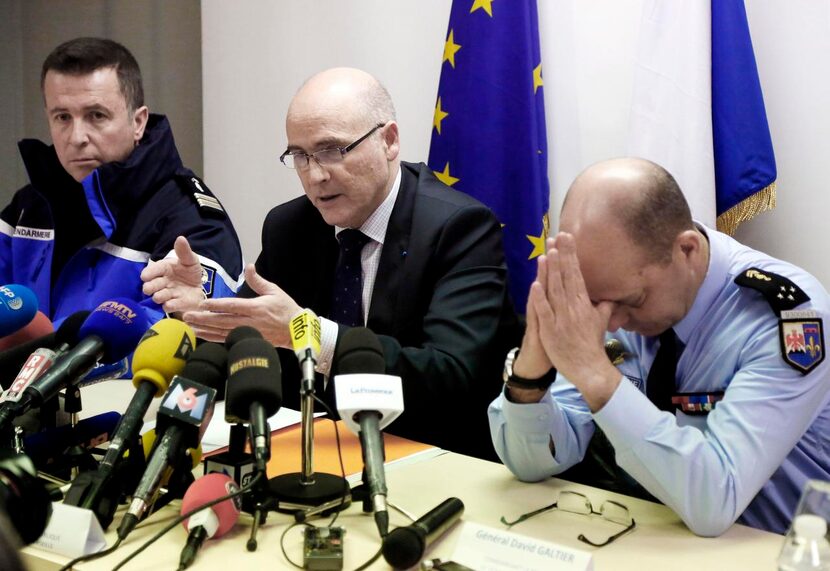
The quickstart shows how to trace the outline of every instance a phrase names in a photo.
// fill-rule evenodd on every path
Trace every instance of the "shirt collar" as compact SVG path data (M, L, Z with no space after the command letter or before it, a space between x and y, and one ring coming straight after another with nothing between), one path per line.
M399 166L395 180L387 196L384 200L359 228L362 233L372 240L378 243L383 244L389 222L400 187L401 181L401 169ZM335 235L337 235L346 228L335 226Z
M709 245L709 260L706 276L698 291L691 308L684 318L673 327L679 339L685 344L701 321L707 318L711 306L724 287L725 283L730 279L729 271L729 250L725 244L726 236L695 221L696 227L707 237Z

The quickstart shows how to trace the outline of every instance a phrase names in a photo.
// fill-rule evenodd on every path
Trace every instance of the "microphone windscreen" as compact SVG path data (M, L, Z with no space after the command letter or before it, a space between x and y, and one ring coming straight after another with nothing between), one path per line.
M387 563L395 569L406 569L415 565L422 559L426 549L425 535L420 529L408 527L400 527L393 530L389 534L384 540L382 546L382 550L383 556Z
M273 346L262 338L249 338L236 342L228 351L228 380L226 396L226 418L239 418L246 422L250 422L250 405L255 402L260 403L268 417L277 413L282 403L281 368L279 358Z
M355 327L347 330L341 337L335 350L332 369L332 375L359 374L386 374L386 366L382 347L376 334L366 327Z
M19 330L4 337L0 338L0 351L15 347L28 342L41 338L53 332L54 328L50 319L40 311L37 311L33 319L27 324Z
M135 350L132 362L133 384L137 387L144 381L152 382L157 388L156 397L167 391L170 380L173 376L181 373L195 345L195 335L192 329L184 322L170 318L166 318L157 322L145 332Z
M261 339L263 338L260 332L256 329L250 326L246 326L242 325L235 328L229 333L225 340L225 346L228 350L236 344L236 343L245 339Z
M83 339L94 336L100 338L104 343L104 353L100 361L104 363L112 363L120 360L131 354L149 326L145 313L138 303L126 298L114 298L100 304L89 316L80 328L79 338Z
M216 343L201 343L189 357L180 375L188 379L198 382L207 387L215 389L220 393L224 393L227 375L228 352L223 345Z
M63 345L74 346L80 341L79 337L81 328L92 312L89 310L80 310L65 318L59 325L56 331L56 347Z
M212 473L201 477L194 481L186 491L182 500L181 514L186 513L203 505L240 489L236 482L226 474ZM240 511L236 498L223 501L211 507L219 522L217 530L213 537L218 538L228 532L234 525L238 519ZM183 522L184 528L188 529L189 518Z
M6 336L19 330L31 322L38 310L38 301L33 291L25 286L17 284L11 284L0 287L0 336Z

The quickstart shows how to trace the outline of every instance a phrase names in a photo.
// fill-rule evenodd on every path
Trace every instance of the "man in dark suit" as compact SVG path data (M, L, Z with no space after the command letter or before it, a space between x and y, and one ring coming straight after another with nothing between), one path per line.
M336 342L348 327L364 324L380 336L388 372L403 379L405 412L388 428L389 432L476 456L495 458L487 434L486 402L499 394L501 361L506 350L517 343L516 323L507 292L500 226L490 210L472 198L442 185L426 165L400 162L399 135L391 97L375 78L357 69L334 68L315 75L302 86L290 104L286 121L288 147L281 159L286 166L296 169L306 195L272 209L264 223L261 255L246 271L246 282L236 299L198 301L193 288L195 274L187 276L192 261L184 238L177 245L178 260L168 260L144 271L145 291L169 311L184 311L183 317L204 339L221 340L237 325L252 325L278 348L290 349L288 320L306 306L321 316L322 350L316 372L328 376ZM347 236L357 240L360 280L354 319L333 290L334 283L341 283L348 255ZM300 370L291 351L281 351L284 396L289 407L298 403Z

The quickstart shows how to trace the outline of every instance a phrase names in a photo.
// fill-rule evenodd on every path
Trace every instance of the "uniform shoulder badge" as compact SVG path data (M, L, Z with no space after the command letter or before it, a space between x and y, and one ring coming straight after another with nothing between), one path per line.
M779 320L779 335L782 351L782 355L786 363L805 375L819 365L824 360L823 324L822 320L815 311L809 310L796 311L783 311Z
M762 294L777 315L781 316L782 311L790 310L810 300L809 296L791 280L783 276L756 268L750 268L745 270L735 278L735 284L757 290Z
M194 174L189 173L187 174L177 174L176 178L181 186L194 201L202 214L206 214L224 217L226 214L220 202L212 193L202 180Z

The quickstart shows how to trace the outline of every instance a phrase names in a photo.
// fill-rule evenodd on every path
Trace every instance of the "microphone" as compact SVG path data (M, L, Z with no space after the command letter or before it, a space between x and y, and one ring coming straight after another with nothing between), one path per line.
M301 390L302 394L310 394L314 391L315 370L316 362L321 350L321 327L319 319L311 309L303 309L291 319L289 324L293 349L301 367L302 373L302 381Z
M80 341L73 347L58 357L48 369L25 389L22 397L15 407L7 407L0 410L0 429L9 425L14 417L24 413L56 395L65 386L73 384L85 374L100 360L106 363L116 362L131 353L147 328L147 321L143 309L131 300L118 298L101 303L85 320L78 333Z
M65 503L89 509L95 513L105 530L112 521L118 499L124 489L131 487L125 482L113 482L114 474L127 448L135 445L146 413L153 398L160 396L167 390L170 379L184 368L186 360L195 344L195 336L191 328L181 321L167 318L159 321L147 330L135 350L132 363L133 383L136 391L118 425L103 458L96 471L83 472L76 477L67 493ZM142 465L139 459L131 458L131 465Z
M186 544L182 551L180 559L179 570L185 569L192 564L205 539L222 537L226 533L236 524L240 513L241 503L238 496L226 500L214 505L195 514L183 522L185 529L189 532ZM236 492L240 489L237 483L231 478L224 474L212 473L201 477L191 484L182 500L181 513L182 515L229 494Z
M247 327L240 333L241 326L230 333L226 342L228 349L228 381L225 402L225 412L226 420L231 423L247 423L250 427L251 448L254 454L256 470L264 472L270 456L270 432L267 419L277 413L282 403L281 368L277 351L255 329Z
M158 410L156 433L159 437L147 463L147 467L135 490L131 504L118 529L118 536L124 540L154 502L162 483L176 467L180 465L187 449L196 449L213 413L213 406L218 390L222 388L226 377L227 351L221 344L206 343L199 346L191 355L180 374L173 378ZM187 472L192 469L188 461Z
M7 450L0 450L0 509L6 513L24 544L30 544L38 539L45 530L52 513L52 503L48 493L40 480L37 479L35 466L29 458L22 454L15 454Z
M58 353L52 349L65 349L76 342L79 330L90 313L89 311L80 311L67 318L61 325L57 332L38 337L3 354L9 358L0 357L0 378L3 378L3 386L7 385L4 379L12 370L20 370L9 384L9 389L0 398L0 404L6 402L15 403L19 402L26 387L39 377L44 371L52 365ZM18 357L26 359L17 364ZM31 322L36 323L37 319Z
M14 333L23 328L33 320L38 310L38 301L33 291L25 286L17 284L11 284L0 287L0 337L4 337Z
M334 357L334 383L338 412L346 425L359 435L362 450L365 478L372 502L375 520L381 537L386 537L388 530L387 490L384 469L384 443L380 431L404 411L402 386L400 377L385 375L385 362L381 345L376 335L368 328L358 327L346 331L339 342Z
M453 497L447 499L409 526L396 528L384 538L382 545L382 554L387 563L395 569L407 569L416 565L422 558L427 547L452 527L462 517L464 510L464 504L460 499Z
M86 309L75 313L65 319L56 331L50 333L44 330L31 331L34 338L4 351L0 352L0 384L7 388L15 378L15 374L24 364L31 353L40 348L56 350L60 347L62 351L77 343L79 330L91 312ZM35 318L24 330L31 326L38 327L42 326L41 322ZM51 326L47 329L51 331Z
M300 403L301 421L301 472L282 474L270 479L268 484L272 498L277 499L277 510L316 509L336 503L335 511L348 507L351 502L348 482L342 477L332 474L315 472L313 466L315 365L320 352L321 338L320 322L314 312L308 309L303 309L293 316L288 322L290 338L301 369ZM295 516L299 513L307 513L295 511Z
M0 351L6 350L49 334L54 331L54 327L50 319L41 311L37 311L33 319L19 330L0 338Z
M67 449L79 446L86 449L94 447L109 441L121 417L119 413L111 411L80 420L75 426L67 425L26 436L23 440L25 454L29 456L37 468L43 470L50 464L60 464Z
M55 349L57 345L57 335L51 322L44 316L45 320L40 318L43 313L38 313L34 319L19 331L0 340L0 386L7 389L14 380L16 372L23 366L30 354L39 348ZM85 319L89 312L86 312L76 325L76 333Z
M16 403L20 401L23 396L25 389L47 369L51 366L57 354L53 350L45 348L38 348L28 358L21 368L8 390L6 390L0 398L0 403Z

